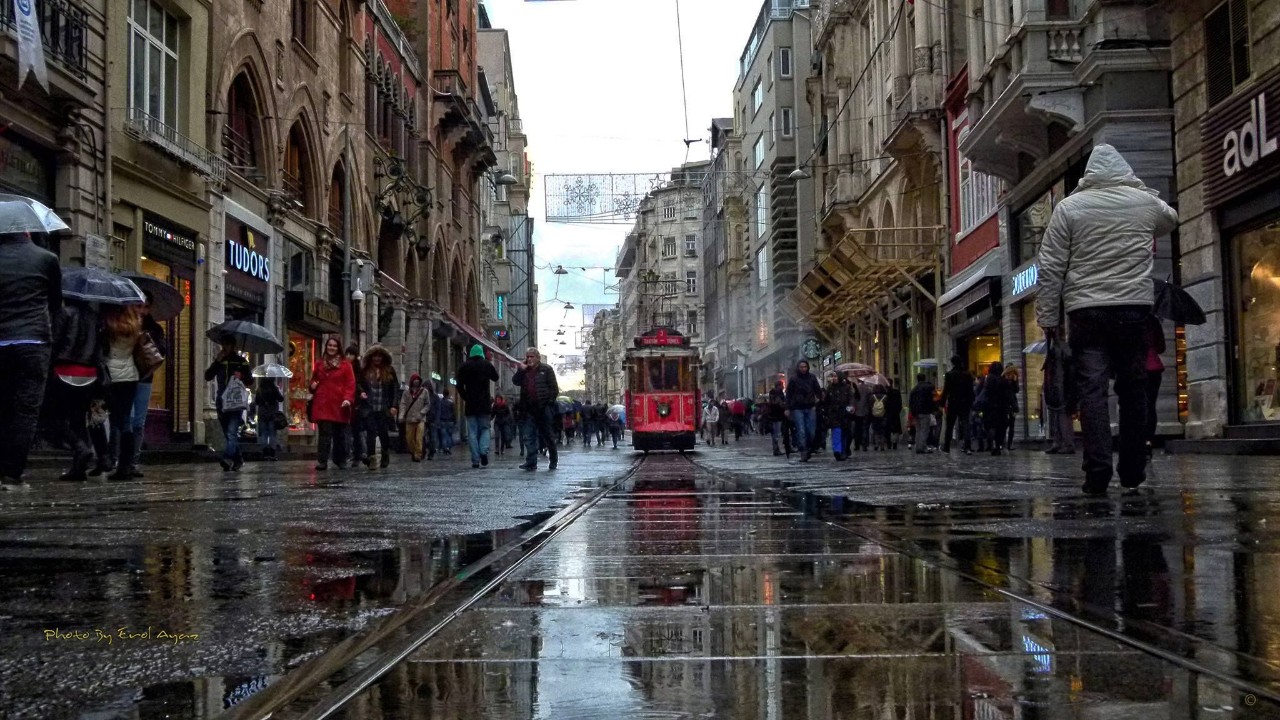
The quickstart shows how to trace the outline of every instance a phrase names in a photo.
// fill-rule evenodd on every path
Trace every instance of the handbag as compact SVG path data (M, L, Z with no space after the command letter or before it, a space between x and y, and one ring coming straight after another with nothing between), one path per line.
M149 377L165 362L165 358L149 333L143 331L135 344L133 351L133 359L141 377L145 378Z
M286 414L282 411L276 411L270 420L275 428L283 428L288 426L289 420Z

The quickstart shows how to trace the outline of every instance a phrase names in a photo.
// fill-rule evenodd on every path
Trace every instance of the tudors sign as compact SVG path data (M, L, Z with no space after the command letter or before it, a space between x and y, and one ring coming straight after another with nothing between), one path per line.
M1215 207L1280 177L1280 70L1277 70L1208 112L1202 122L1203 151L1207 204Z
M271 279L270 239L261 235L249 226L228 218L227 255L226 260L228 268L237 272L242 277L246 276L263 283L269 283ZM234 225L239 225L239 233L234 232Z

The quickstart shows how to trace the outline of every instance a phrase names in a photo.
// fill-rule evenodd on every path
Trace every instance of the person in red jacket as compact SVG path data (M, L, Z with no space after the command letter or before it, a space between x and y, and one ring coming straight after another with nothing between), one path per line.
M340 437L344 426L351 421L351 411L355 393L355 379L351 364L346 362L339 339L330 336L325 342L323 356L314 364L310 387L312 395L311 420L317 424L319 431L317 446L318 452L316 470L326 470L335 445L334 440L335 435Z

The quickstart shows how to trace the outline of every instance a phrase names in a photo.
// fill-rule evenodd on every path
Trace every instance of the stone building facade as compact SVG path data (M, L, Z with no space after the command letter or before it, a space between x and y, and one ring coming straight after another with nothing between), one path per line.
M1174 276L1207 312L1207 324L1185 326L1185 337L1178 337L1179 351L1185 351L1185 365L1177 366L1185 387L1181 399L1188 438L1232 437L1275 438L1274 425L1280 418L1280 397L1276 391L1280 336L1280 297L1277 293L1280 255L1280 88L1280 0L1189 1L1170 4L1174 119L1177 156L1177 201L1182 224L1178 234L1180 259Z

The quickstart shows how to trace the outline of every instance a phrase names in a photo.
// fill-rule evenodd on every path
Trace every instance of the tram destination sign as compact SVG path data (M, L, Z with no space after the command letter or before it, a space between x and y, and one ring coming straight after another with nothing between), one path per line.
M650 331L639 337L635 338L635 347L681 347L689 345L689 338L677 331L666 328L658 328L658 329Z

